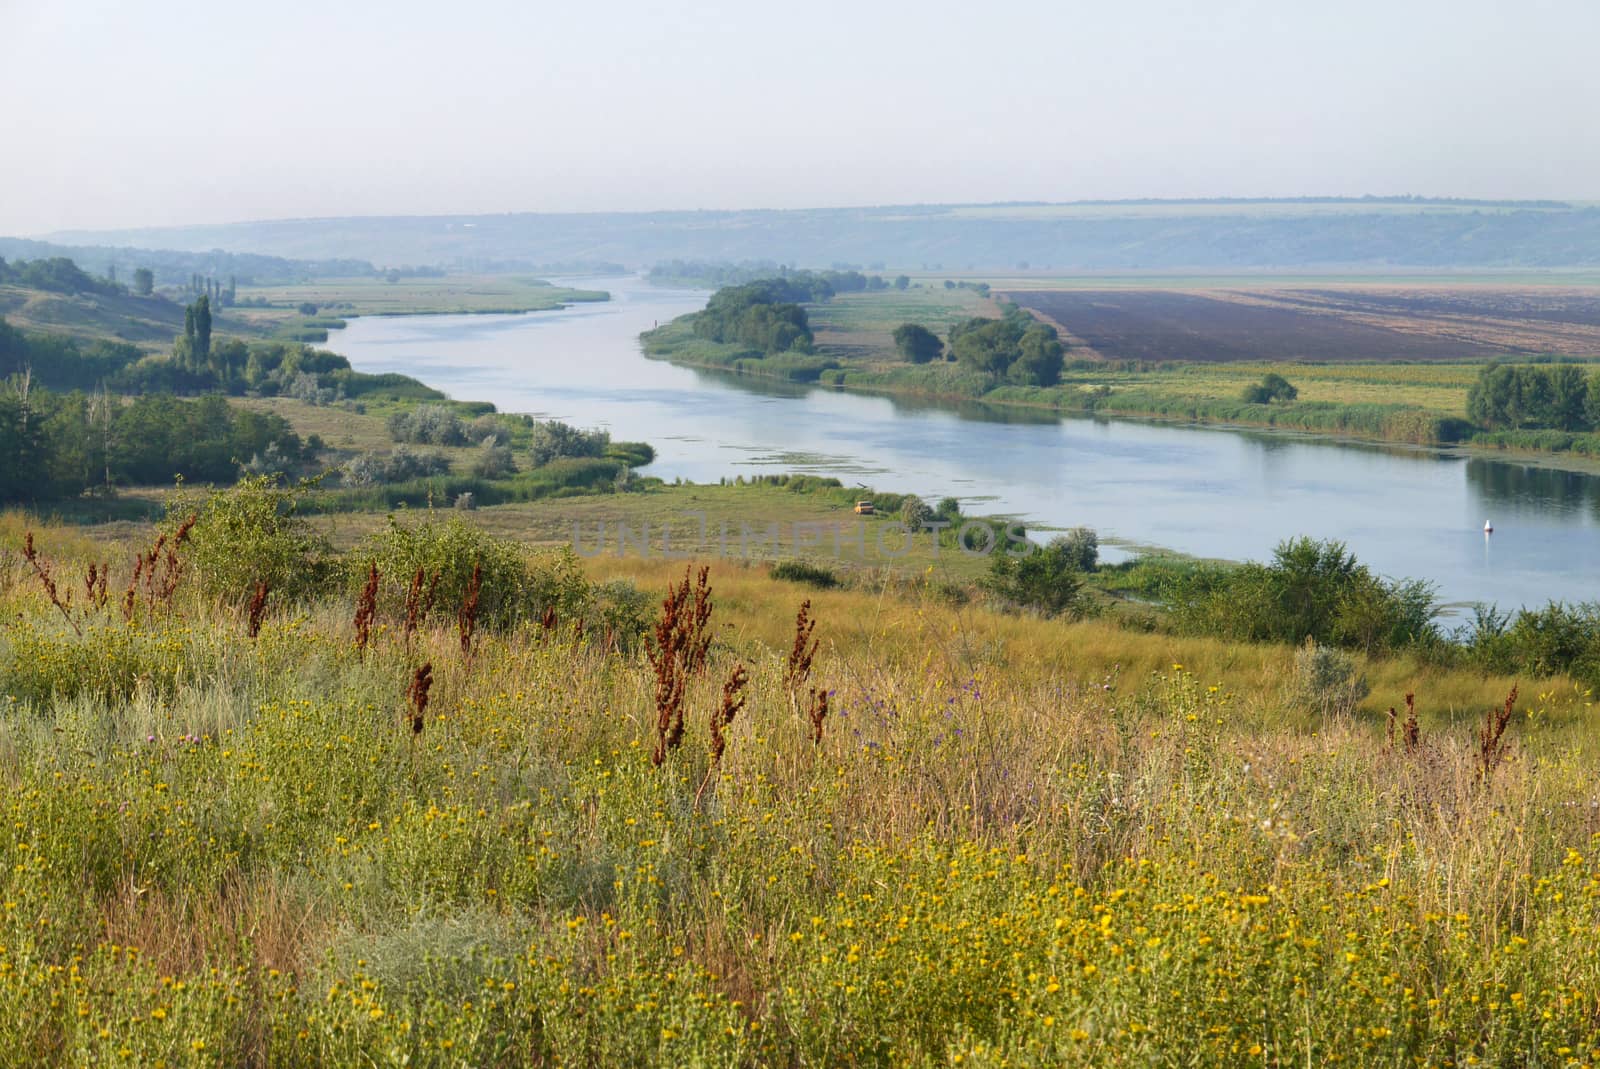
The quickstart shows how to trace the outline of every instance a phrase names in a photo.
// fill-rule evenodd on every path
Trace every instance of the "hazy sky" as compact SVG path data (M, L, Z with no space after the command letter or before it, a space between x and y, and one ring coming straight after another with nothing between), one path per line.
M743 207L1169 196L1399 193L1600 199L1600 3L1595 0L1128 0L985 3L716 0L592 3L581 0L274 0L270 3L67 0L0 0L0 233L319 215Z

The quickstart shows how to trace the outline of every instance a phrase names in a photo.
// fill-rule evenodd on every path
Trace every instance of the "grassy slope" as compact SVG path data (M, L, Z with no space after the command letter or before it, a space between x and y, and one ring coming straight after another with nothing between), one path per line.
M655 590L682 571L686 556L713 563L749 594L730 601L738 629L780 646L785 619L763 616L775 587L763 583L773 561L801 559L832 571L845 585L837 590L788 589L832 606L843 632L863 641L886 620L903 617L908 597L959 623L982 658L1018 671L1067 671L1097 678L1130 672L1140 676L1176 661L1214 681L1257 695L1264 706L1280 702L1295 650L1145 632L1148 609L1089 584L1100 617L1073 624L983 610L977 585L989 568L987 558L919 537L903 550L891 516L856 518L845 503L867 492L850 489L800 494L774 486L690 485L656 487L633 493L556 498L481 508L471 514L473 524L501 538L546 550L577 544L585 570L598 579L625 578ZM1423 695L1426 715L1447 723L1471 715L1505 694L1513 680L1440 667L1408 655L1359 660L1373 687L1360 709L1374 718L1412 689ZM351 549L388 522L385 513L372 511L312 516L312 523L342 550ZM1538 681L1538 692L1571 696L1575 686L1564 678ZM874 648L914 658L918 648L884 636ZM629 526L629 546L619 552L621 524ZM956 608L950 598L974 598L970 607ZM108 528L111 537L127 537L130 527ZM648 553L639 552L640 531L647 530ZM769 524L777 524L777 540L767 539ZM164 500L168 491L153 491L151 500ZM903 619L890 630L903 636Z
M158 297L108 296L89 294L70 295L0 284L0 315L14 326L27 330L65 335L81 341L109 340L130 342L151 351L169 351L175 336L183 332L185 316L184 304ZM219 335L260 333L246 320L230 310L214 317L214 332Z
M0 1038L21 1062L325 1065L408 1064L995 1065L1562 1063L1600 1041L1593 792L1600 765L1585 699L1525 684L1508 760L1485 779L1473 770L1477 747L1446 701L1419 675L1422 747L1389 752L1374 721L1315 723L1281 705L1278 654L1034 623L875 589L810 594L821 643L809 680L833 693L819 744L782 680L800 591L753 570L714 564L711 669L690 684L686 741L653 769L655 676L646 658L566 631L481 636L466 662L447 606L408 651L387 608L364 656L355 651L349 599L269 607L259 639L246 639L241 614L189 593L129 630L113 607L77 636L6 557L0 599L0 756L7 817L0 839ZM752 675L719 766L708 777L707 718L736 662ZM62 530L38 532L62 576L118 552ZM406 724L405 684L425 659L435 679L420 736ZM658 590L682 562L594 564ZM0 517L4 546L15 546L21 522Z

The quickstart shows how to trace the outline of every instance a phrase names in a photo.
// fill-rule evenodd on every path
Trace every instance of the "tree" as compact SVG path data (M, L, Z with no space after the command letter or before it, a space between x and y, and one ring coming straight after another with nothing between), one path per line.
M900 325L892 334L897 350L901 356L915 364L923 364L939 359L943 354L944 345L937 335L919 324L906 322Z
M196 301L194 317L196 358L202 366L209 361L212 327L212 319L209 296L203 295Z
M1278 373L1267 373L1259 383L1247 386L1242 393L1242 399L1248 403L1269 404L1277 400L1290 401L1297 399L1298 390Z
M150 296L153 292L153 272L148 267L140 267L134 271L134 283L135 293L139 296Z
M1064 362L1064 350L1058 339L1055 329L1044 325L1038 325L1025 331L1018 344L1018 356L1007 371L1008 377L1024 385L1052 386L1058 383Z
M894 286L896 290L903 291L909 289L910 280L908 276L901 274L894 279Z
M954 325L949 334L951 351L962 365L997 380L1004 379L1027 385L1051 386L1058 382L1064 356L1055 328L1035 321L1029 314L1013 306L999 319L976 317Z
M813 337L805 310L793 298L822 299L833 294L827 282L791 278L762 280L717 291L708 302L706 308L694 317L693 330L697 336L720 342L738 344L772 354L790 351L810 353Z
M1588 385L1582 372L1576 365L1562 364L1551 369L1549 376L1551 390L1550 407L1550 424L1559 429L1573 431L1583 429L1586 423L1585 412L1588 390Z

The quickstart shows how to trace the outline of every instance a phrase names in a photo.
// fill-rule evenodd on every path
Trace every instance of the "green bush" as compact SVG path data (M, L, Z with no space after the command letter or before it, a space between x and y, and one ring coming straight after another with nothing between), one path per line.
M296 512L303 488L286 488L274 474L243 477L234 487L210 492L198 502L190 493L178 493L169 505L163 529L170 541L190 516L196 517L180 553L205 595L235 603L249 602L259 582L266 582L278 597L298 597L312 593L329 573L332 549Z
M832 570L802 561L794 560L786 560L773 565L770 575L776 579L799 583L821 589L830 589L840 585L840 580Z
M1375 575L1350 554L1342 542L1298 538L1279 544L1270 563L1235 566L1194 565L1165 569L1164 574L1152 576L1180 631L1243 641L1270 641L1299 644L1309 638L1319 643L1372 652L1436 644L1440 636L1435 621L1438 610L1431 585L1421 581L1392 581Z
M997 551L992 555L990 571L983 583L989 592L1014 605L1052 616L1077 614L1082 608L1083 576L1078 567L1079 553L1063 538L1056 538L1048 545L1020 555Z
M434 596L434 613L452 613L464 602L474 568L481 568L478 616L479 625L507 630L526 620L537 620L547 608L553 608L562 620L586 616L593 594L570 547L529 556L514 543L495 538L457 515L441 520L431 516L418 523L403 523L392 516L386 528L374 534L346 559L346 584L356 590L365 582L371 565L380 572L380 605L398 614L415 575L420 568L430 586L438 575Z

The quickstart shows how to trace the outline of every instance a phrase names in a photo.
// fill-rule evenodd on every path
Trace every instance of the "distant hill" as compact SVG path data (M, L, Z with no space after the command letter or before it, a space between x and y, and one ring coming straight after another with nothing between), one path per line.
M215 246L205 249L129 247L129 243L121 241L70 244L19 238L0 237L0 258L11 260L71 259L87 271L103 273L114 266L120 278L127 282L138 267L151 268L157 285L184 285L195 274L223 280L233 277L241 284L280 284L321 277L365 277L379 272L368 260L352 258L296 259L253 252L225 252Z
M169 349L175 336L184 332L184 306L161 297L141 297L125 294L67 294L0 283L0 318L19 328L67 336L80 341L113 340L130 342L148 349Z
M161 295L139 296L129 291L125 285L87 273L69 259L55 258L10 263L0 257L0 320L17 329L42 333L79 342L128 342L148 351L165 351L185 328L185 305ZM217 330L254 336L263 332L259 327L219 308L215 312Z
M1222 270L1563 268L1600 266L1600 208L1552 201L1471 201L1406 198L1089 202L1062 204L936 205L805 210L359 217L65 234L59 240L106 245L133 243L194 251L224 248L306 261L356 259L380 263L427 263L472 268L505 261L613 261L637 268L670 259L713 261L771 260L792 264L973 270L1132 271Z

